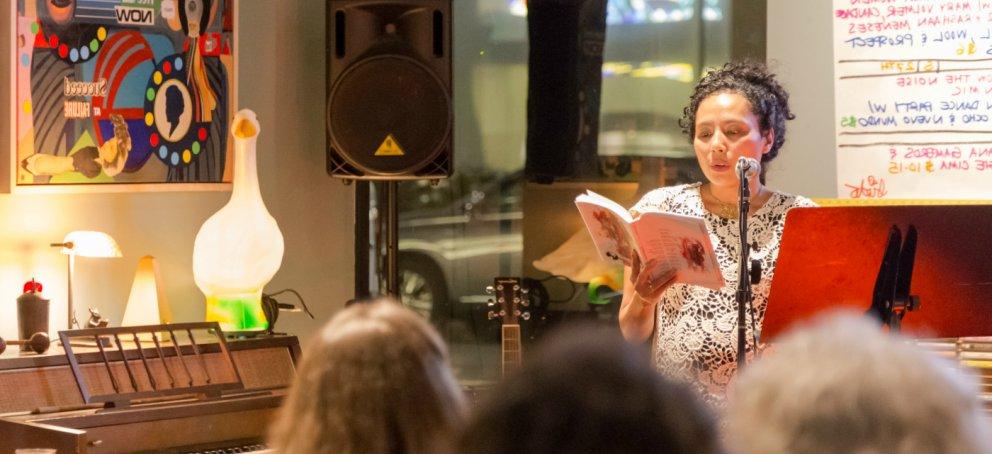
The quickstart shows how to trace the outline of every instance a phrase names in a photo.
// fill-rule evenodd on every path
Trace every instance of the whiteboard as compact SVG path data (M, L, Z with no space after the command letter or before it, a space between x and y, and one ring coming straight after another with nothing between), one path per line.
M835 116L838 197L850 199L933 199L976 200L992 198L992 0L833 0Z

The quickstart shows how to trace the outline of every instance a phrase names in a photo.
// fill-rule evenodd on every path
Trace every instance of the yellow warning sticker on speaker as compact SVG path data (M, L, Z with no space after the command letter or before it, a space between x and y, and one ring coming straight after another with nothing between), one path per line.
M376 156L401 156L406 155L404 151L394 138L392 134L388 134L382 143L378 148L374 154Z

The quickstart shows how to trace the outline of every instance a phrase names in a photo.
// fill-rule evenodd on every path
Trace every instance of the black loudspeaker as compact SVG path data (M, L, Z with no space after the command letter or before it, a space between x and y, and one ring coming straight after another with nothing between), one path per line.
M530 181L550 183L559 178L585 177L598 174L597 146L602 79L603 50L606 36L606 0L530 0L528 4L529 57L528 61L527 148L525 174Z
M451 0L327 0L327 62L328 92L326 118L328 135L327 173L338 178L392 180L448 177L452 171L453 106L451 96Z

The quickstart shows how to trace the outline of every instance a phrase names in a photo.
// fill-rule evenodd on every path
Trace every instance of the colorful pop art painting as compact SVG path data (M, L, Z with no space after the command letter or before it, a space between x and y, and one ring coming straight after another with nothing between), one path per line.
M14 0L13 11L13 126L16 153L12 153L13 188L28 190L39 188L106 191L139 189L223 189L229 187L232 149L227 126L235 110L235 0Z

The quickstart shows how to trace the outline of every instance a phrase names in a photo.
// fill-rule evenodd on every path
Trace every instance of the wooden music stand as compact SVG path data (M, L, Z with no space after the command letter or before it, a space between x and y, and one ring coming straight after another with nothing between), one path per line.
M924 338L992 336L992 209L990 205L956 205L952 206L898 206L799 208L790 211L787 218L761 333L761 342L769 342L795 324L806 321L824 311L842 308L864 313L871 307L877 283L884 273L880 273L892 227L896 226L905 233L914 225L918 235L909 293L920 298L920 307L906 313L901 324L902 334L912 337Z

